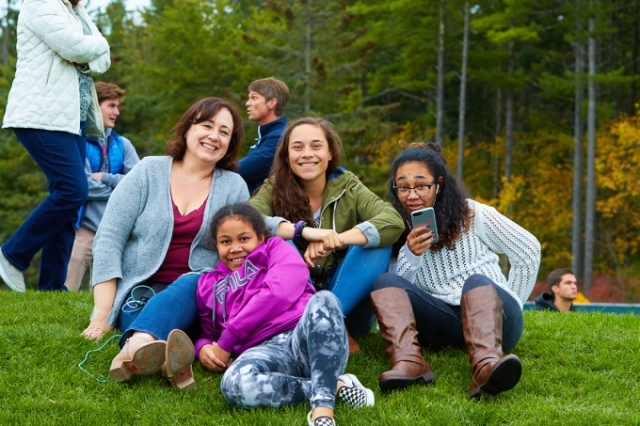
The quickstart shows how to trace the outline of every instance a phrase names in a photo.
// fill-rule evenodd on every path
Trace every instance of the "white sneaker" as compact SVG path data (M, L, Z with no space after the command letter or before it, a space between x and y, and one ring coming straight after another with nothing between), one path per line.
M356 408L359 408L365 406L373 406L375 402L372 390L363 386L354 374L344 374L339 376L339 380L343 382L344 384L337 393L337 399Z
M0 248L0 276L5 283L13 290L17 292L25 292L26 288L23 274L10 263L5 257Z

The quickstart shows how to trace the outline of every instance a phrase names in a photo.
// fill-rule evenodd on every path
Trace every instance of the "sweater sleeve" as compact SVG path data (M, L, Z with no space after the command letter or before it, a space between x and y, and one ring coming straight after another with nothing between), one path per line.
M294 247L278 238L274 238L263 254L268 257L267 272L261 283L250 283L246 286L259 286L259 291L253 292L252 296L234 316L228 320L226 329L222 332L217 342L220 347L228 352L232 352L252 335L254 331L271 319L287 311L302 295L306 291L309 278L309 271Z
M357 211L357 216L362 222L354 227L360 229L367 238L368 242L364 247L366 248L375 247L386 247L396 242L404 230L404 223L401 216L389 202L384 201L360 182L354 190L356 191L356 200L355 204Z
M62 2L53 2L49 0L25 0L21 8L21 12L26 14L25 22L29 29L48 45L51 49L70 62L82 64L91 62L110 52L107 40L99 33L91 35L85 35L73 25L76 19Z
M507 255L511 266L508 275L508 286L520 299L524 303L528 298L535 284L541 257L541 246L537 239L529 232L502 214L492 207L478 203L474 203L475 215L475 231L479 238L492 250L497 253L503 253Z
M412 283L414 282L415 275L422 261L422 256L415 256L408 248L407 244L405 243L400 250L396 262L392 266L389 271L403 278Z
M87 178L88 186L88 201L101 201L108 200L110 196L113 191L113 188L101 181L97 180L92 177L92 172L90 166L89 160L85 160L85 173Z
M97 284L115 278L122 278L122 254L126 243L146 202L148 181L146 174L146 164L141 163L141 167L137 167L124 178L112 193L97 231L93 246L93 262L92 285Z

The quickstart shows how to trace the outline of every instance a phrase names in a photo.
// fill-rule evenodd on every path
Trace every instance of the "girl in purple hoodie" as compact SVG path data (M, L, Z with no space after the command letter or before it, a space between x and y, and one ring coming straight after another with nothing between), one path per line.
M197 300L202 332L195 345L195 353L204 367L213 371L225 371L221 384L222 393L230 404L246 408L265 406L277 407L309 400L312 407L307 419L309 425L334 425L333 410L336 397L347 404L358 407L375 403L373 393L362 385L354 375L343 374L347 361L347 338L340 304L334 295L327 291L316 293L309 280L309 271L295 247L278 237L271 237L262 217L253 207L240 203L222 207L212 219L211 229L220 260L215 270L202 276L198 285Z

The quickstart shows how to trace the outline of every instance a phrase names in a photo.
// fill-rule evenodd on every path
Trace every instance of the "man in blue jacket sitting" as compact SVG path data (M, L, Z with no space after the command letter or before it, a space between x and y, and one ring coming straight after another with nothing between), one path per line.
M88 138L87 142L85 167L89 188L88 200L82 208L79 215L79 220L66 278L65 285L69 291L77 291L81 285L83 277L92 260L92 246L96 231L104 213L109 197L117 185L122 179L139 161L138 154L130 141L116 132L114 128L116 120L120 113L119 107L124 98L126 92L115 84L100 82L96 82L95 85L105 130L105 138Z
M248 155L239 161L239 168L238 172L243 178L247 184L250 194L260 187L266 178L272 165L277 145L288 121L283 115L285 107L289 97L289 89L285 83L273 77L253 81L249 86L249 95L246 103L248 118L258 123L258 138L255 144L250 149Z

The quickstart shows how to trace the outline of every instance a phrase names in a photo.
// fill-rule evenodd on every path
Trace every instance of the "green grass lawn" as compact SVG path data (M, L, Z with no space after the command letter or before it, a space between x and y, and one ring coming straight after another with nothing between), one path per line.
M376 397L375 407L356 410L339 404L336 408L336 419L339 425L483 425L506 424L529 425L640 425L640 316L591 313L569 314L529 311L525 315L524 335L514 351L523 362L523 377L516 388L490 401L470 401L467 397L470 374L466 353L459 350L425 354L436 375L435 384L384 395L377 389L377 377L388 365L382 341L375 332L359 340L363 351L350 359L348 369L374 390ZM0 365L0 425L50 425L120 425L133 424L166 425L304 425L308 404L278 409L243 410L230 407L223 399L219 389L220 375L207 372L198 363L193 367L198 389L186 392L174 390L160 375L135 377L126 383L99 383L81 371L77 365L88 351L100 346L79 336L87 322L92 305L92 295L87 293L17 293L0 290L0 347L2 354ZM105 377L112 358L119 350L114 342L99 353L92 354L85 368Z

